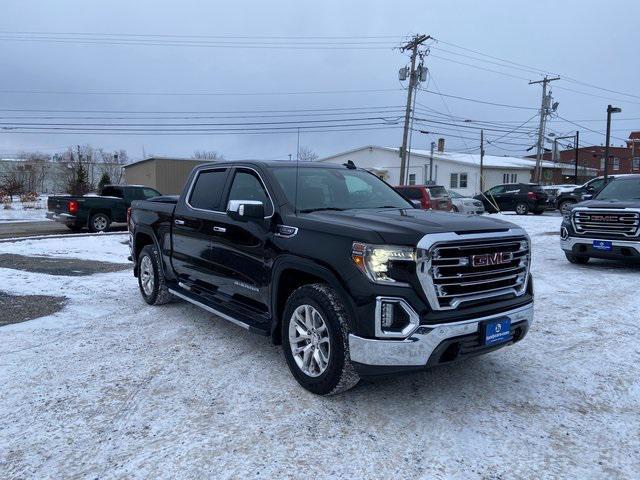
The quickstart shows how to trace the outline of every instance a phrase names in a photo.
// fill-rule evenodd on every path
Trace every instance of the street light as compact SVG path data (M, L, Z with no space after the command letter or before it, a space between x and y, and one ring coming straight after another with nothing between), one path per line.
M607 121L606 136L605 153L604 174L604 178L605 186L608 182L608 176L609 154L610 143L611 117L611 113L619 113L622 111L621 108L615 107L608 105L607 110Z

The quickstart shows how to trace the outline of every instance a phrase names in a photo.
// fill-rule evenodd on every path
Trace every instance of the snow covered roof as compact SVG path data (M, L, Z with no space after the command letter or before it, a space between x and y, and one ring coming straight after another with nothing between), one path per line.
M535 166L535 159L529 159L506 156L484 155L483 164L485 168L502 168L532 170ZM446 160L460 164L478 166L480 165L480 155L478 154L451 152L442 152L434 151L434 158L440 160ZM366 149L371 149L382 150L392 152L397 155L399 154L399 148L395 147L386 147L369 145L336 154L323 158L317 161L325 161ZM430 150L412 149L409 155L430 158ZM562 164L546 161L542 161L543 168L562 168Z
M506 168L531 169L535 167L535 160L506 156L484 155L483 163L486 168ZM480 155L478 154L451 152L440 152L434 151L434 158L441 160L449 160L458 163L472 165L480 165ZM418 155L428 157L430 156L430 151L413 149L411 152L412 155ZM544 160L541 165L546 168L561 168L558 164Z

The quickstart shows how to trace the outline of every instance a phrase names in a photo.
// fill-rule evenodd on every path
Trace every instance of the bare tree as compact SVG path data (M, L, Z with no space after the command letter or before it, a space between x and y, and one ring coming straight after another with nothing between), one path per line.
M37 152L20 152L17 157L23 161L21 171L24 188L25 191L32 193L45 191L45 182L51 166L51 156L45 153Z
M97 163L98 174L102 177L106 174L110 179L112 184L119 184L123 182L124 171L123 167L129 162L126 150L122 149L112 152L105 152L101 147L95 151L95 159Z
M0 196L4 195L9 196L10 200L13 201L13 196L18 195L24 192L24 184L21 178L21 175L16 166L0 174Z
M318 154L313 151L310 147L306 146L300 146L298 153L298 159L301 161L308 161L310 162L318 160L319 156Z
M60 171L60 185L64 191L73 195L83 195L94 189L90 179L90 170L93 166L94 149L89 144L82 147L78 145L75 149L70 146L64 154L56 156L55 160L60 163L59 173Z
M202 160L224 160L223 155L215 151L195 150L192 156L193 159Z

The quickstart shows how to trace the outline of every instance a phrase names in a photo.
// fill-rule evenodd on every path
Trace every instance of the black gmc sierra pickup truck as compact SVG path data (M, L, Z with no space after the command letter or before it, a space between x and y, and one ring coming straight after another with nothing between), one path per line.
M250 161L214 163L195 167L180 197L162 197L133 203L129 223L132 257L142 296L148 304L159 305L176 296L251 331L268 336L282 348L291 373L303 387L317 394L335 393L353 387L362 375L376 375L429 367L488 352L522 340L533 321L533 288L530 272L530 240L523 229L495 218L460 215L417 209L385 182L349 162L344 165Z
M621 175L611 181L591 199L578 203L570 210L564 213L561 228L561 247L570 263L586 264L591 257L635 262L640 261L640 175Z

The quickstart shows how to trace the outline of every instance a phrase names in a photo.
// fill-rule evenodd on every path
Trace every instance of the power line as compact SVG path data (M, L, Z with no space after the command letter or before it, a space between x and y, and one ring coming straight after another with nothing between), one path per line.
M341 90L311 91L275 92L144 92L140 91L136 92L124 91L117 92L113 91L86 91L82 92L78 91L55 91L33 90L17 90L1 89L0 93L13 94L48 95L91 95L103 96L108 95L139 96L274 96L328 94L344 94L367 93L395 92L403 90L398 88L389 88L385 89L375 89Z

